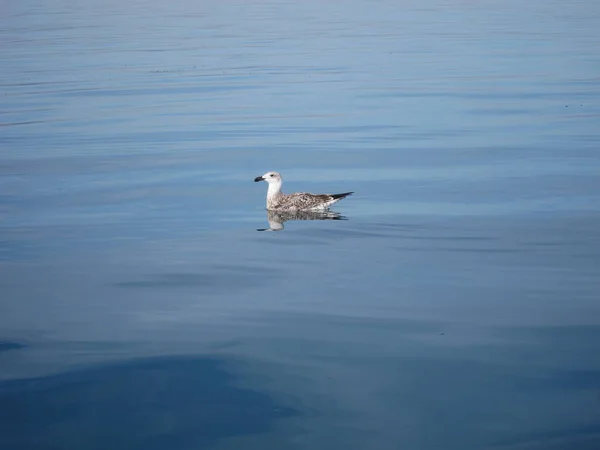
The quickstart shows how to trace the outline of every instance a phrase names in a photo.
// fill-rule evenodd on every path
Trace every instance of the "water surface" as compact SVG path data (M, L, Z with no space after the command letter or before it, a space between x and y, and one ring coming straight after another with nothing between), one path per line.
M463 2L424 1L280 2L46 2L31 0L0 5L0 356L0 447L10 449L154 448L159 449L505 449L552 450L597 449L600 445L600 226L600 53L600 8L593 1ZM268 170L281 171L287 191L356 192L334 207L344 220L269 217L264 208L265 186L251 181Z

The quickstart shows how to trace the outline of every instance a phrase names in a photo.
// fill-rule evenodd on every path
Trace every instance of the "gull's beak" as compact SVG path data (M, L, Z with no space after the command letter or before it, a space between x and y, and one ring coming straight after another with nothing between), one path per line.
M263 176L259 176L255 178L254 181L255 182L259 182L264 180L264 177Z

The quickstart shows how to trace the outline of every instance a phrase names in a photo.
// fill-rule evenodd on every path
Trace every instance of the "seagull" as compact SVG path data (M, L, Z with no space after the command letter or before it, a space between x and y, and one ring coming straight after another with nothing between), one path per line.
M276 172L268 172L263 175L255 178L254 182L265 181L268 183L268 187L266 203L267 210L272 211L325 211L333 204L346 197L354 192L349 192L338 194L321 194L301 193L285 194L281 192L282 178L280 174Z

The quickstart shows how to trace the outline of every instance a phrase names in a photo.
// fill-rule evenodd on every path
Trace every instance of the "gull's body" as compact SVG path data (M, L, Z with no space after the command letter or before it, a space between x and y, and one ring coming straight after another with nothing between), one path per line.
M255 178L255 182L262 181L266 181L268 185L267 197L266 202L267 210L272 211L288 211L292 212L299 211L325 211L333 204L346 197L352 194L352 192L348 192L340 194L320 194L302 193L284 194L281 190L282 182L282 178L280 174L276 172L268 172L265 174Z

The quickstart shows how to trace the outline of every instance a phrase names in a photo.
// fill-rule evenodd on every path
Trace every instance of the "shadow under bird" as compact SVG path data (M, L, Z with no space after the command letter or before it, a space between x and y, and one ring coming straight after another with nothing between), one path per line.
M284 229L284 223L288 221L328 220L347 220L347 218L338 213L329 210L317 211L290 211L268 210L267 213L267 219L269 223L269 228L265 228L257 229L257 231L280 231Z
M354 192L349 192L337 194L322 194L300 193L285 194L281 191L282 181L281 175L277 172L268 172L263 175L255 178L254 182L265 181L268 183L268 188L266 202L267 210L272 211L288 211L292 212L299 211L325 211L332 205L342 199L352 194Z

